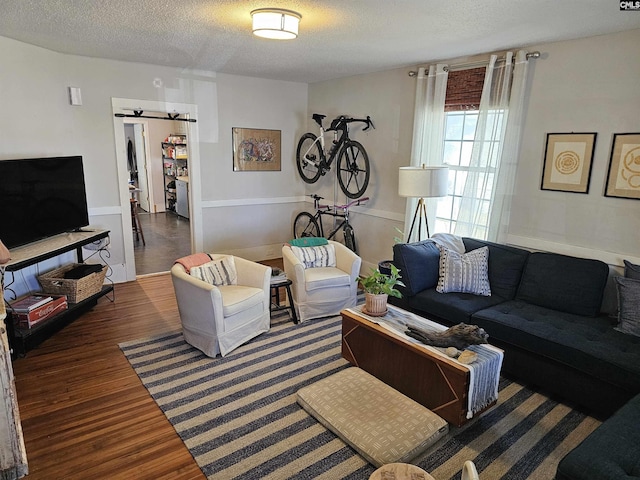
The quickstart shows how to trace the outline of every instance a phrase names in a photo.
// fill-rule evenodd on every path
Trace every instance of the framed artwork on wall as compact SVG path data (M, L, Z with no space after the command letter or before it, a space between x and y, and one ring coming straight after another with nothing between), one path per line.
M608 173L605 190L605 196L636 199L640 199L640 133L623 133L621 134L614 134L613 139Z
M541 190L552 190L588 194L595 141L597 133L548 133L547 137L541 186Z
M242 128L235 127L232 129L233 139L233 171L281 171L281 130L256 129Z

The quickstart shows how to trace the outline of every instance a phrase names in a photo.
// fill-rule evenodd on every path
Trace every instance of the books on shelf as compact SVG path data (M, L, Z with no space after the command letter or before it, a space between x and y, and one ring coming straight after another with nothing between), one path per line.
M12 312L19 313L27 313L53 300L51 296L47 295L37 294L32 294L27 296L10 303L10 308Z
M64 311L68 308L67 295L51 295L49 301L27 312L19 312L12 309L12 318L15 324L20 328L31 328L35 325L54 316Z

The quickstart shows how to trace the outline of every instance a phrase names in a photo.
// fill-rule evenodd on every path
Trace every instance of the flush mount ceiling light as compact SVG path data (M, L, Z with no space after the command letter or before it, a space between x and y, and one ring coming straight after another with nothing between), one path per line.
M270 8L255 9L251 13L253 21L253 31L254 35L271 39L293 39L297 37L298 33L298 24L302 16L296 12L284 9Z

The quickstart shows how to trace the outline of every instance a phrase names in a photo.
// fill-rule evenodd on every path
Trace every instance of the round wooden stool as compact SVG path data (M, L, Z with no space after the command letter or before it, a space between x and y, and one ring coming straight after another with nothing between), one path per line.
M368 480L436 480L430 474L415 465L403 463L390 463L382 466L372 473Z

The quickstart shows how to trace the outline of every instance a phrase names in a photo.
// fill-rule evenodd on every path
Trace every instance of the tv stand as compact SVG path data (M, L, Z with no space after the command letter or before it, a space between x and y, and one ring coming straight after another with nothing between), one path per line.
M83 260L82 247L100 242L109 236L109 230L96 230L64 233L10 250L12 259L5 267L6 272L15 272L43 261L60 255L75 250L77 262L82 264ZM96 305L99 298L106 295L114 290L113 285L103 285L102 289L97 293L78 303L69 305L67 310L29 329L16 328L10 313L5 320L11 349L14 356L24 356L26 352L67 325L73 322L76 318Z

